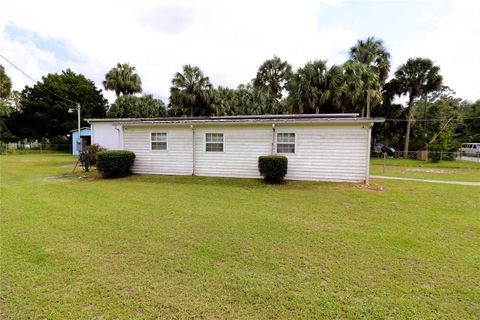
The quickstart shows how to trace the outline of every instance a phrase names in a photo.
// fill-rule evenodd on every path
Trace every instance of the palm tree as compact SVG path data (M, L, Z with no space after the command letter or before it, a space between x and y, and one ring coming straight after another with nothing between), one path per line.
M284 113L283 105L278 101L276 97L266 90L254 87L250 84L245 85L241 84L234 90L233 109L235 110L235 114L242 115L253 115L276 114L280 114Z
M182 73L178 72L175 74L172 80L172 86L170 89L170 102L174 108L180 108L184 110L184 114L188 114L192 117L209 115L211 113L210 109L210 105L213 97L212 86L208 77L205 76L198 66L184 65Z
M296 73L292 75L291 81L287 85L289 93L289 104L292 112L307 113L321 113L319 112L338 108L341 104L343 76L341 67L335 66L328 68L326 62L322 60L317 60L312 62L308 62L304 67L299 69Z
M390 54L385 48L382 40L373 37L369 37L365 40L358 40L356 45L350 48L350 59L362 63L366 65L378 75L378 79L382 86L384 85L389 73L390 67Z
M10 79L6 73L4 68L1 64L0 67L0 98L7 99L10 97L11 93L12 83Z
M286 87L287 82L288 82L292 74L292 68L290 64L286 61L282 61L278 56L274 56L274 58L265 61L259 68L256 77L252 81L254 87L266 90L267 91L278 99L282 99L282 92Z
M219 116L230 116L236 114L235 105L235 96L236 98L235 90L225 87L219 86L218 88L213 90L213 94L211 106L214 115Z
M378 74L366 65L353 60L349 60L343 64L343 99L340 108L342 112L357 112L362 114L363 117L365 111L365 105L371 103L374 107L382 102L381 86L378 79Z
M440 68L434 65L430 59L424 58L409 58L407 62L399 67L395 73L395 82L398 87L400 95L404 94L408 94L408 110L406 131L405 138L404 150L403 154L404 158L408 158L408 154L410 135L410 131L413 119L413 107L414 99L417 97L440 89L442 82L442 77L440 74Z
M120 94L124 95L142 92L142 83L139 75L135 71L135 67L131 66L127 63L121 64L117 62L117 66L111 69L105 76L105 80L103 83L105 89L115 91L117 98L121 95Z

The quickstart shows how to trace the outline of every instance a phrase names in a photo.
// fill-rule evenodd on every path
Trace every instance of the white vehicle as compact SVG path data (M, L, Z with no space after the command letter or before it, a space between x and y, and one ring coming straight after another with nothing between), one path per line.
M463 143L460 150L462 155L467 156L480 156L480 143Z

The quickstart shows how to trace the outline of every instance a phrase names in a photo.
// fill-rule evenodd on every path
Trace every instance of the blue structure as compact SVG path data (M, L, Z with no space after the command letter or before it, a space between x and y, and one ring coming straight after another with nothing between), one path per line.
M82 145L83 147L87 146L91 144L91 128L89 127L84 127L80 129L80 136L82 140ZM70 135L72 150L72 155L77 155L78 157L79 153L77 149L78 129L74 130L70 130Z

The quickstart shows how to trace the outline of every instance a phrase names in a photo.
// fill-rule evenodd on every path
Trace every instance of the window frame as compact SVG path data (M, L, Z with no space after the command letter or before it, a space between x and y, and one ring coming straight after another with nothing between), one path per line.
M205 132L204 139L205 137L205 145L204 149L205 153L225 153L225 134L222 132ZM210 134L222 135L222 140L221 145L222 143L222 151L215 151L207 150L207 145L210 144L220 144L220 142L208 142L207 139L207 135L209 135Z
M276 138L275 142L276 142L275 148L276 154L289 155L296 154L297 150L297 145L296 132L278 132L277 131L275 139ZM288 134L287 135L293 134L294 141L292 142L279 142L279 135L283 134L282 135ZM278 150L279 145L293 145L293 152L279 152L279 148Z
M157 152L168 152L169 145L168 140L168 132L164 131L160 132L161 131L150 131L150 136L149 134L150 142L150 151ZM165 142L166 146L165 149L153 149L153 142ZM153 141L153 134L165 134L165 141Z

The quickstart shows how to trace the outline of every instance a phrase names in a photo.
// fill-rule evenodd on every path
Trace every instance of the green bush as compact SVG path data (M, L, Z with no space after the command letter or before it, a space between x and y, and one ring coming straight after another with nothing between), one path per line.
M278 183L282 182L284 178L287 173L288 163L288 158L284 156L260 156L258 162L258 166L260 174L264 177L266 181Z
M101 151L97 153L97 169L101 174L105 178L114 178L123 177L131 174L131 169L134 163L135 158L135 154L130 151L113 150L111 151Z
M443 151L441 146L437 144L433 144L429 146L429 155L430 159L433 163L437 163L441 161L442 157L442 151Z
M68 138L64 136L57 136L52 138L51 138L48 143L46 149L57 151L69 151L70 143Z

